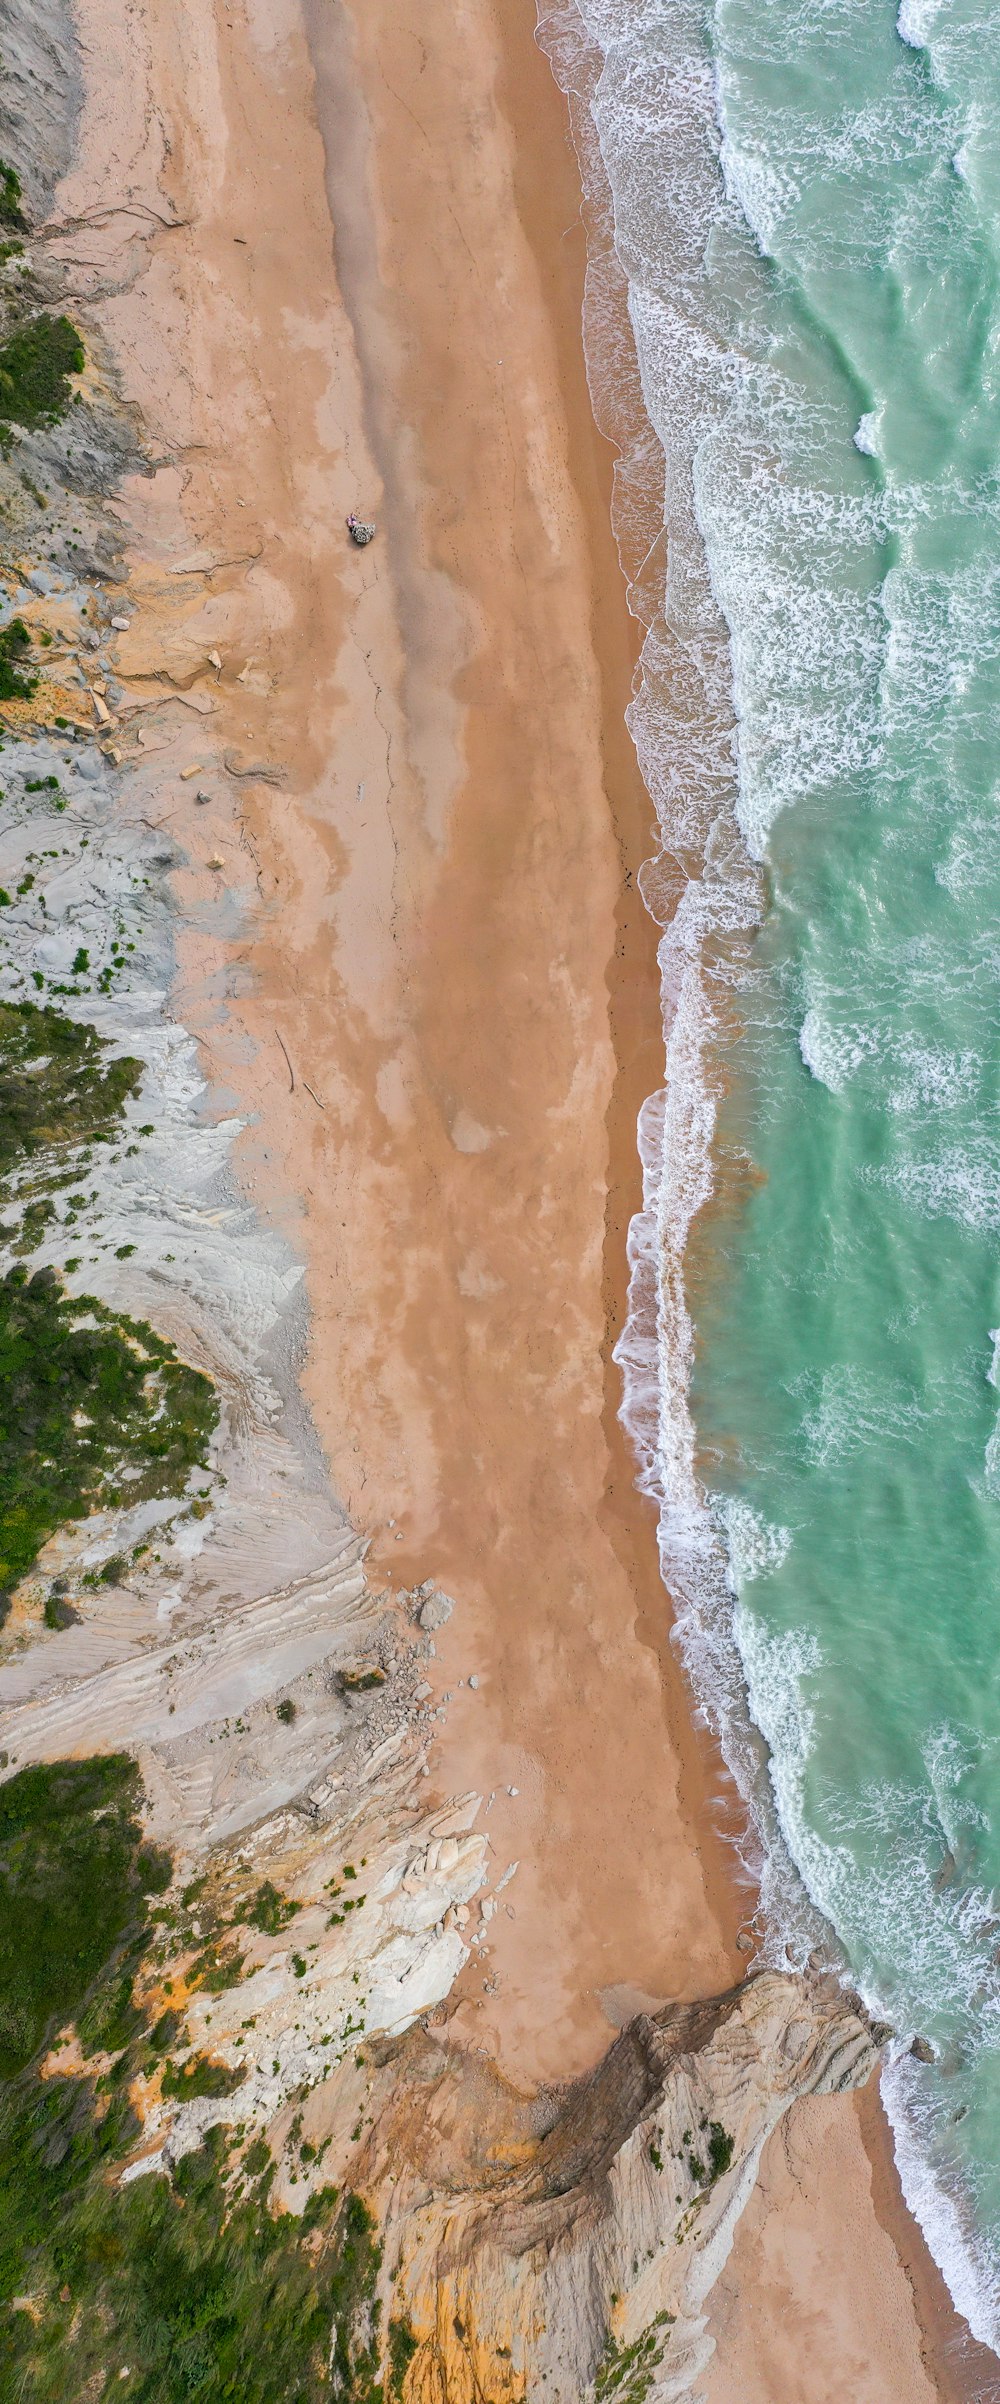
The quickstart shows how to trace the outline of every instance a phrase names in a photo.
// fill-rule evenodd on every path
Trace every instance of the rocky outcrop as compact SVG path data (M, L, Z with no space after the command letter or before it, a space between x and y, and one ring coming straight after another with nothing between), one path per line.
M711 2352L704 2309L753 2186L764 2143L791 2103L802 2095L843 2091L865 2084L877 2064L876 2045L860 2005L832 1980L808 1984L790 1975L765 1973L712 2002L672 2007L630 2024L595 2071L558 2094L526 2099L510 2090L487 2063L417 2031L384 2055L373 2100L374 2129L355 2175L383 2220L385 2309L415 2340L405 2386L406 2404L512 2404L529 2396L576 2404L585 2397L657 2404L692 2393Z

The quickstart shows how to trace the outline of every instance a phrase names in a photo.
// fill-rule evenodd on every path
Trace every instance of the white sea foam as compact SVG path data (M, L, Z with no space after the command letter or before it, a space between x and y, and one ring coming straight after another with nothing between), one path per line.
M725 1502L722 1514L726 1532L728 1554L735 1592L741 1595L747 1584L778 1569L787 1557L792 1543L791 1529L769 1523L742 1498L732 1497Z
M936 2139L936 2095L928 2093L929 2074L902 2048L882 2073L881 2094L892 2127L896 2162L906 2203L927 2238L953 2300L978 2342L995 2347L1000 2326L1000 2280L993 2257L931 2163Z
M834 1093L841 1093L859 1067L878 1052L878 1038L874 1030L856 1025L834 1027L819 1007L811 1007L806 1013L800 1029L799 1046L803 1061L813 1077Z
M803 1957L837 1925L856 1960L899 1959L901 2011L929 2012L941 1997L967 1996L970 2031L991 2024L990 1949L973 1941L989 1899L936 1890L950 1789L938 1758L939 1809L930 1786L871 1790L860 1808L878 1838L872 1877L860 1876L853 1825L838 1826L835 1795L821 1837L814 1808L820 1649L805 1633L773 1638L739 1591L781 1566L790 1533L738 1508L713 1518L700 1481L688 1397L692 1349L684 1260L691 1219L710 1193L720 995L709 964L723 936L730 958L760 905L753 869L782 808L878 769L881 720L918 723L942 684L955 696L988 638L973 581L951 621L944 670L937 638L924 650L913 640L914 561L901 538L927 515L922 490L896 495L897 568L884 579L882 500L867 482L831 490L827 468L832 446L874 448L876 410L855 429L788 384L766 330L772 294L760 262L797 201L784 121L758 156L741 153L722 88L713 95L695 0L541 0L540 36L570 100L592 231L586 305L588 374L598 422L620 449L613 520L646 636L629 723L667 852L691 877L675 910L654 867L642 879L660 922L666 1081L639 1116L644 1203L629 1232L629 1320L616 1351L643 1488L659 1502L661 1562L686 1666L749 1809L772 1958ZM860 113L839 132L838 167L855 178L873 242L886 233L872 157L920 156L925 139L914 89L903 85L895 116ZM804 1399L818 1453L904 1425L915 1397L852 1388ZM878 1048L874 1034L821 995L808 995L801 1050L811 1072L839 1092ZM899 1064L901 1109L933 1085L943 1107L949 1072L930 1048ZM704 267L721 260L762 340L737 343ZM935 21L931 0L903 0L901 38L923 41ZM665 541L650 521L651 425L660 448Z
M877 441L879 414L876 410L862 415L855 430L853 439L857 449L863 454L874 458L878 458L878 445Z
M941 0L900 0L897 18L897 31L901 40L912 48L924 48L928 46L941 13Z

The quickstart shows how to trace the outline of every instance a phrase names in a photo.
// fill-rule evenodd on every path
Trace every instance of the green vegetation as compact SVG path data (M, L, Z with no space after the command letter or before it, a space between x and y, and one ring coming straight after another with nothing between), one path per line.
M301 1903L284 1897L270 1881L265 1881L258 1889L251 1903L238 1915L263 1933L278 1935L301 1909Z
M30 429L56 422L64 413L71 399L70 376L84 371L85 357L80 335L67 317L42 313L18 326L0 346L0 420Z
M375 2221L359 2196L347 2197L338 2232L338 2260L331 2289L335 2326L329 2393L335 2404L382 2404L381 2384L378 2379L378 2326L381 2308L374 2291L381 2262L381 2248L375 2238Z
M21 618L15 617L0 632L0 700L30 699L37 689L38 677L23 674L23 664L31 648L31 637L29 629Z
M292 1698L285 1698L276 1706L276 1715L279 1721L284 1724L291 1724L296 1716L296 1706Z
M631 2346L622 2349L609 2330L606 2338L604 2352L595 2381L595 2404L643 2404L657 2381L657 2373L676 2316L664 2310L659 2313Z
M45 1602L43 1616L45 1626L54 1631L62 1631L79 1621L79 1614L62 1594L51 1591Z
M21 206L22 188L18 172L10 165L0 158L0 225L16 232L27 231L27 221Z
M184 2100L196 2097L220 2098L229 2096L247 2077L246 2067L235 2068L201 2054L180 2067L170 2062L166 2066L162 2082L162 2092L166 2096Z
M170 1344L156 1335L146 1322L115 1314L92 1296L68 1297L53 1270L40 1270L31 1279L20 1265L0 1279L0 1599L28 1572L45 1540L66 1520L84 1518L93 1509L181 1493L193 1466L202 1463L219 1415L211 1380L181 1361Z
M711 2121L709 2129L709 2175L712 2183L727 2172L732 2160L734 2148L734 2139L718 2121Z
M132 1057L108 1059L108 1046L93 1027L77 1023L48 1005L0 1002L0 1180L44 1150L49 1154L112 1137L129 1099L138 1092L143 1073L142 1062Z
M92 1981L142 1910L143 1883L138 1771L126 1755L20 1770L0 1787L0 2076L8 2078L32 2058L50 2029L76 2013Z
M398 2397L414 2342L405 2322L390 2327L386 2386L381 2371L375 2286L381 2259L373 2220L360 2198L314 2191L300 2220L271 2208L275 2165L265 2140L256 2136L242 2154L234 2132L213 2128L169 2177L153 2173L122 2187L113 2175L140 2132L128 2096L129 2082L182 2034L177 2013L162 2012L152 2027L141 1999L143 1962L149 1938L144 1895L163 1880L164 1857L141 1842L139 1775L130 1760L117 1756L18 1772L0 1790L0 2397L22 2404L64 2404L67 2397L119 2395L118 2376L128 2368L127 2394L145 2404L319 2404L385 2404ZM52 2072L43 2079L29 2054L73 2018L85 2052L115 2057L100 2075ZM163 2092L179 2096L229 2094L244 2074L200 2056L180 2070L167 2065Z
M390 2319L388 2335L389 2343L389 2394L396 2404L401 2404L406 2374L410 2362L418 2349L418 2341L408 2319Z
M734 2148L734 2140L719 2121L702 2121L701 2126L708 2139L708 2166L692 2150L688 2157L691 2178L701 2185L710 2186L727 2171L731 2164ZM685 2132L685 2144L690 2134Z

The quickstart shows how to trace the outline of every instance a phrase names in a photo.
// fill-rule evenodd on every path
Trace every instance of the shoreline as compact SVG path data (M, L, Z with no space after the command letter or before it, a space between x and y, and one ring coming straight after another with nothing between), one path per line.
M403 834L410 844L411 924L405 969L395 959L404 911L393 856L402 840L390 814L366 853L357 803L358 824L351 817L348 791L357 763L362 718L365 739L374 745L383 698L358 660L349 678L342 663L353 644L363 648L347 630L354 614L365 611L365 638L384 645L393 673L405 671L408 639L424 672L442 676L442 693L455 704L440 726L408 724L413 747L448 781L461 748L460 714L481 711L474 758L474 796L489 790L490 749L496 730L486 689L475 687L476 603L454 564L460 537L452 528L452 612L446 630L467 646L456 671L452 660L444 664L426 635L412 632L418 594L437 593L443 609L445 572L429 535L436 523L431 503L449 495L447 478L429 476L430 438L414 431L419 413L412 407L404 416L401 397L419 394L420 361L409 380L394 355L384 318L369 328L375 356L380 348L386 372L385 410L393 399L410 443L408 462L415 486L423 475L421 514L413 504L413 524L406 530L416 549L425 542L409 587L394 568L384 575L380 556L369 587L351 556L308 555L322 519L339 528L344 498L353 506L364 482L379 484L377 429L361 452L364 379L349 361L342 371L340 426L349 425L353 467L349 481L343 457L330 437L321 474L309 449L309 409L291 410L276 433L276 450L286 435L293 450L287 481L270 492L290 512L286 522L277 521L294 640L304 643L304 667L297 663L284 602L272 600L272 616L258 596L247 611L245 581L234 575L222 594L170 592L160 570L158 600L168 649L189 666L209 640L222 644L228 682L236 673L225 643L246 635L249 615L250 637L238 641L239 657L251 652L254 623L264 628L265 657L276 662L273 681L228 691L221 706L250 758L267 743L291 764L282 789L263 785L246 804L246 835L256 862L258 891L267 896L273 924L269 932L266 910L250 945L254 991L239 982L237 968L246 950L240 933L229 939L226 1002L218 1006L219 986L204 978L206 957L215 958L202 929L189 938L187 966L196 996L194 1023L202 1010L202 1040L212 1057L215 1082L250 1097L259 1113L259 1129L242 1145L251 1187L255 1189L312 1267L313 1353L308 1390L338 1472L349 1468L348 1446L368 1447L371 1518L358 1513L374 1539L369 1559L397 1588L425 1575L429 1566L455 1582L459 1610L439 1642L438 1686L466 1671L474 1652L490 1714L484 1731L467 1699L441 1737L428 1798L461 1792L463 1783L484 1783L484 1773L519 1742L518 1715L524 1710L518 1687L525 1650L539 1638L538 1590L524 1606L520 1624L501 1628L498 1644L491 1610L489 1544L496 1541L497 1520L473 1544L471 1532L480 1524L470 1504L467 1516L449 1519L450 1496L441 1487L461 1449L454 1440L449 1451L440 1426L452 1426L471 1392L474 1401L489 1391L477 1387L460 1341L465 1322L454 1324L456 1349L449 1356L435 1332L442 1287L435 1275L420 1315L405 1281L393 1285L396 1263L379 1279L361 1259L371 1239L370 1212L383 1211L391 1235L402 1224L411 1253L419 1252L421 1198L432 1195L431 1243L437 1226L450 1228L449 1214L460 1202L455 1182L448 1183L456 1150L460 1166L488 1164L492 1148L478 1137L490 1133L469 1100L458 1098L438 1151L427 1099L412 1101L412 1057L403 1063L388 1113L377 1104L388 1138L375 1115L374 1094L395 1054L401 992L408 1008L414 981L423 981L414 1019L424 1038L430 1026L436 1047L430 1086L449 1062L454 1067L454 1053L433 1025L432 979L422 955L426 922L433 922L430 968L436 970L442 957L441 927L456 902L440 903L440 845L420 822L420 774L411 775L402 806L408 815ZM617 1376L610 1350L620 1324L626 1278L625 1233L640 1181L634 1137L636 1101L653 1089L661 1074L655 930L636 891L635 871L648 846L642 840L643 811L651 811L622 718L635 642L610 531L611 448L592 425L577 314L575 329L570 308L583 276L579 242L566 241L570 270L553 264L559 219L569 205L575 175L564 106L546 61L537 51L529 73L529 46L534 49L531 27L515 40L509 25L495 26L505 36L505 71L497 86L513 135L514 187L524 195L519 217L530 227L538 289L544 293L549 330L558 362L567 481L556 493L564 507L565 491L576 494L574 575L586 559L585 606L576 599L570 629L590 624L595 677L584 697L601 764L600 795L620 794L610 849L594 817L589 825L601 886L597 917L609 930L606 965L602 964L602 996L585 1029L604 1049L602 1099L607 1103L601 1115L590 1100L588 1158L592 1169L599 1150L595 1129L603 1128L606 1174L599 1261L584 1223L574 1275L582 1259L603 1316L599 1392L586 1380L592 1321L581 1339L584 1406L574 1399L589 1439L594 1423L600 1426L605 1470L593 1514L606 1544L600 1574L610 1576L609 1557L617 1564L620 1579L602 1627L605 1650L592 1677L593 1623L584 1608L572 1633L580 1658L568 1676L567 1739L556 1769L572 1769L594 1706L604 1708L624 1748L632 1738L635 1701L642 1713L638 1743L667 1731L663 1752L650 1759L646 1786L637 1778L632 1810L648 1807L654 1824L637 1830L626 1811L617 1825L642 1841L633 1888L621 1896L620 1866L601 1848L579 1861L580 1824L576 1826L578 1893L567 1901L564 1868L574 1848L573 1807L589 1774L585 1759L576 1769L580 1785L571 1792L562 1851L554 1864L547 1861L548 1885L542 1885L527 1918L527 1947L518 1970L518 1945L501 1933L514 1967L508 1972L501 1959L499 1990L483 2002L471 1964L446 2010L452 2033L470 2045L492 2045L516 2076L551 2076L552 2053L534 2043L532 2020L567 2010L558 2031L558 2058L578 2068L595 2060L613 2027L613 2009L634 2010L650 1994L710 1993L746 1968L734 1939L744 1913L744 1892L733 1874L725 1835L719 1835L719 1811L725 1811L725 1787L714 1748L700 1727L669 1637L669 1603L659 1579L653 1510L635 1490L631 1450L617 1416ZM216 420L217 457L200 489L194 483L195 469L169 487L162 520L168 544L183 513L189 518L192 540L227 537L237 524L232 485L244 472L238 453L234 460L222 456L222 414ZM594 1966L598 1952L633 1946L634 1962L653 1961L670 1971L670 1985L651 1990L641 1977L611 1977L619 2002L597 2008L595 1979L582 1999L571 1992L571 1977L565 1970L552 1993L538 1967L551 1955L558 1907L563 1911L558 1930L564 1960ZM894 2202L891 2139L881 2111L868 2132L873 2155L881 2151L878 2218L891 2225L905 2270L911 2255L921 2312L930 2312L933 2302L933 2265L927 2262L925 2280L918 2256L923 2242L899 2199ZM362 921L375 958L355 954L339 928L337 1007L342 1011L336 1027L325 1023L333 1015L333 983L321 978L331 942L329 899L336 882L360 859L363 892L374 897ZM276 1020L286 1035L302 1081L304 1056L323 1096L323 1119L337 1108L347 1161L330 1165L328 1130L310 1113L299 1116L299 1100L286 1089L285 1068L272 1040ZM407 1093L417 1123L417 1174L407 1190L383 1174L392 1142L409 1134L401 1127ZM373 1329L379 1331L386 1296L390 1298L384 1377L374 1407L365 1418L366 1405L357 1399ZM499 853L464 861L462 890L477 896L483 912L476 931L486 939L491 907L490 878L499 872ZM413 1446L402 1478L396 1466L400 1427L385 1430L380 1414L397 1378L405 1388ZM693 1855L678 1872L679 1887L650 1904L642 1881L662 1869L668 1843ZM324 337L347 350L343 327L334 320L333 289L320 292L312 351ZM315 474L323 486L294 557L292 512ZM496 1852L513 1851L520 1830L499 1796L497 1816L490 1822ZM342 1205L355 1214L343 1263L328 1269L328 1251ZM202 864L184 883L195 920L212 883ZM300 272L294 300L305 305L304 285L323 257L319 217L313 219L315 247ZM585 1902L596 1893L595 1920L605 1913L599 1949L580 1923ZM397 1531L384 1522L397 1517L401 1499L407 1520L416 1517L419 1527L395 1551ZM557 1100L557 1079L529 1142L538 1143L546 1135L547 1115L566 1102ZM578 864L573 899L581 909L587 901L591 859ZM337 782L323 783L328 735L336 741ZM284 333L286 304L283 293L272 291L273 314L267 322ZM538 1805L534 1824L535 1863L545 1854L543 1809ZM156 522L156 495L134 495L138 519L147 501L146 529ZM252 175L229 223L241 223L256 190ZM408 710L394 699L391 742L404 734ZM471 1450L462 1461L467 1482L486 1473ZM668 1810L659 1791L668 1762L675 1777ZM327 395L318 369L308 404L319 408ZM541 930L544 939L561 907L541 880L551 921ZM524 1557L506 1561L507 1588L525 1570ZM557 177L553 143L557 119L563 126L562 161ZM513 1443L518 1431L503 1417L494 1427L494 1435ZM452 98L454 139L461 143L464 121L455 95ZM353 97L362 118L366 90L375 99L375 75ZM339 689L322 687L331 660L338 660ZM361 1113L346 1093L351 1076L365 1097ZM637 1895L645 1916L634 1941L631 1918ZM635 1666L631 1612L646 1656ZM575 1129L564 1154L567 1178L576 1158ZM304 375L311 360L310 342L302 342L297 362ZM469 1148L456 1141L454 1127L471 1122ZM572 1462L576 1421L565 1431L566 1459ZM280 374L254 388L274 398ZM618 1809L617 1774L602 1789ZM533 1337L529 1328L519 1360L531 1361ZM503 1977L516 1991L513 2010L504 2002ZM205 840L218 829L216 815L204 816ZM510 776L514 760L510 747L503 750L502 771ZM449 1007L464 995L462 979L452 983ZM482 1212L476 1199L464 1203L470 1223ZM257 436L255 412L248 408L243 426ZM333 1368L319 1349L324 1342L337 1351ZM157 606L156 578L147 589L151 608ZM231 477L224 506L219 502L225 472ZM267 511L268 497L253 495L254 508ZM566 1542L571 1516L554 1532ZM199 747L198 730L187 747L193 760ZM615 1719L612 1708L616 1680L622 1678ZM591 785L589 807L596 812L598 784ZM495 1332L507 1305L502 1305L487 1332ZM568 1274L562 1303L572 1296L573 1278ZM537 1301L538 1283L527 1288L529 1305ZM220 51L225 49L226 27L218 22ZM530 1024L530 1011L519 1014L519 1030ZM517 1889L519 1920L513 1924L519 1940L523 1923ZM517 1475L524 1477L525 1451L518 1456ZM200 354L201 366L211 365L208 346ZM667 1935L656 1924L673 1914ZM703 1910L711 1924L707 1934L698 1916ZM531 1870L530 1845L520 1871ZM489 1306L489 1295L464 1299ZM538 335L539 319L531 320L528 334ZM576 756L563 728L569 761ZM400 1221L400 1195L410 1214ZM552 508L552 471L545 492ZM322 1070L313 1067L314 1052L321 1054ZM222 238L213 256L218 273ZM389 552L389 529L379 535ZM300 102L292 96L289 122ZM225 404L225 376L217 398ZM558 1612L553 1611L553 1626L559 1632Z

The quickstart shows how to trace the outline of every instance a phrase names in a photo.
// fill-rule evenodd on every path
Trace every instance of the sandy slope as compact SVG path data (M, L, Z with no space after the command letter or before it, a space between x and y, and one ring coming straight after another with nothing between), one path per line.
M187 731L170 751L163 812L191 852L184 1010L219 1081L257 1116L242 1162L252 1192L302 1244L313 1312L306 1387L337 1485L387 1582L437 1574L459 1604L437 1647L444 1716L431 1792L487 1791L495 1851L521 1863L453 2024L523 2079L567 2075L595 2060L630 1996L702 1996L728 1983L740 1910L710 1823L711 1765L693 1744L664 1632L651 1529L633 1498L607 1358L621 1307L635 1104L658 1075L650 937L629 891L648 816L622 726L631 643L607 522L607 465L590 425L579 340L581 237L560 101L532 44L529 1L314 0L308 25L293 0L180 0L168 16L139 0L79 0L88 94L80 163L62 197L67 216L115 202L86 243L121 262L121 296L103 312L116 359L166 464L130 494L140 615L120 654L136 694L184 693ZM760 2392L768 2392L766 2326L793 2325L802 2393L834 2393L836 2328L854 2314L876 2399L926 2395L909 2283L876 2219L857 2125L843 2106L833 2205L850 2204L852 2247L823 2257L831 2311L814 2310L815 2236L800 2240L794 2199L772 2178L733 2257L713 2404L744 2389L732 2278L752 2279ZM249 878L260 900L251 934L208 918L208 895ZM348 507L379 518L378 542L355 553L342 532ZM279 781L233 773L263 762Z

